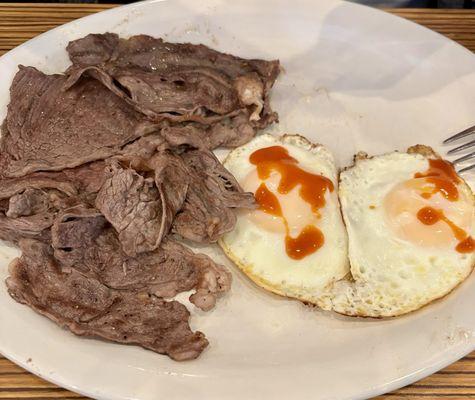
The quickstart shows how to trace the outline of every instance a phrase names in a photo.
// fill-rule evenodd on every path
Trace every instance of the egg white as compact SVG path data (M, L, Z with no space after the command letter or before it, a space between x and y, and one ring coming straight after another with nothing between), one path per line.
M334 191L325 193L326 205L320 210L321 216L317 227L324 233L325 243L320 249L300 260L294 260L287 255L285 247L284 234L280 232L270 232L255 224L248 212L239 212L234 230L226 234L220 239L219 244L230 259L250 278L261 287L278 294L310 302L315 301L316 297L334 282L343 278L349 271L347 248L347 236L341 215L338 197L338 175L332 155L324 146L312 144L306 139L297 135L286 135L278 137L266 133L255 138L247 144L232 151L223 163L240 183L257 167L249 162L249 156L258 149L277 145L286 148L291 156L298 160L300 167L310 172L323 175L334 183Z
M376 317L396 316L415 310L434 300L447 294L469 275L475 263L475 253L462 254L456 251L454 246L425 247L400 238L394 232L385 213L383 205L385 197L397 184L413 178L414 174L428 170L430 154L427 150L421 154L396 152L370 158L360 157L356 159L355 165L341 173L339 195L349 239L349 252L352 280L343 280L334 284L330 291L316 301L322 308L349 315ZM463 180L457 185L460 195L460 201L469 202L464 205L472 208L472 216L469 234L475 236L475 216L474 197L468 185Z

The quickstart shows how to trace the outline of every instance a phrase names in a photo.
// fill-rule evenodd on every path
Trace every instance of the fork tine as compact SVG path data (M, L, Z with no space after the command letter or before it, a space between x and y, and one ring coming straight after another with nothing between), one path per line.
M475 152L472 152L468 154L453 161L452 162L454 165L468 160L470 159L475 158Z
M474 125L454 135L443 141L444 144L447 144L475 133L475 125Z
M462 151L471 147L475 146L475 140L473 140L463 145L457 147L448 151L447 154L454 154L458 152Z
M473 164L469 166L459 170L458 173L461 173L469 171L475 168L475 164Z

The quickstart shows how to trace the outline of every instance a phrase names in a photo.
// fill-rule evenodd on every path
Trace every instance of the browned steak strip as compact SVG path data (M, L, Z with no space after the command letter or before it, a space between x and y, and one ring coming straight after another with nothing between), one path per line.
M103 34L90 34L83 38L70 42L67 47L67 50L73 63L83 66L89 66L101 64L107 62L112 59L119 43L119 39L117 35L112 33L107 33Z
M51 244L54 250L54 255L56 259L60 261L63 266L70 267L74 267L79 270L86 273L90 270L83 263L85 251L89 248L94 245L96 238L101 235L106 227L107 222L100 212L92 208L80 204L73 207L65 209L58 214L51 229Z
M117 231L124 250L127 254L132 256L142 252L154 250L158 247L163 237L168 233L176 213L182 208L188 188L189 182L188 171L181 158L165 148L155 153L148 158L141 157L148 156L147 150L139 149L139 154L133 154L130 148L130 153L111 161L112 167L111 176L106 180L97 196L95 205ZM123 163L133 168L123 168Z
M200 71L196 69L188 71L161 73L133 68L128 68L111 74L101 67L94 67L69 69L68 87L72 87L82 76L89 76L95 78L110 90L133 106L140 112L152 119L160 121L165 119L176 122L194 121L204 123L210 123L221 120L225 116L236 115L241 110L236 90L223 78L213 79L213 71Z
M80 196L81 197L87 197L98 192L105 180L108 168L104 162L98 161L99 162L88 163L72 169L65 169L61 171L37 172L31 173L24 177L18 178L0 179L0 199L8 199L16 194L20 194L27 189L36 189L46 191L53 189L70 197Z
M3 215L0 215L0 239L16 243L23 238L33 238L45 241L49 241L51 236L49 228L53 225L54 219L54 213L48 212L15 218L9 218Z
M247 142L255 133L276 120L278 115L269 108L269 92L279 72L278 61L247 60L214 51L204 46L168 43L141 34L126 40L111 34L88 36L67 46L74 65L63 75L46 75L31 67L20 67L11 88L11 99L0 140L0 238L20 243L24 255L11 265L11 274L7 284L13 297L80 335L97 336L122 343L137 344L180 360L197 357L208 343L201 333L193 333L188 326L189 313L180 303L162 300L192 290L190 301L203 310L213 309L218 295L229 290L231 275L205 255L195 254L170 236L170 230L197 242L212 242L235 225L234 207L254 207L253 194L243 193L235 180L210 151L218 146L233 147Z
M89 200L90 203L104 183L110 171L109 166L103 161L98 161L96 162L88 163L72 169L64 169L62 172L68 181L75 186L78 193L82 199Z
M187 167L180 156L178 156L167 150L164 150L157 153L147 161L148 166L153 170L156 187L158 188L164 209L164 217L165 223L164 230L164 234L168 234L174 218L176 214L183 206L188 190L190 184L192 184Z
M133 110L129 105L94 79L83 78L67 91L65 85L66 77L61 75L46 75L32 67L20 67L10 89L11 98L6 119L2 127L2 136L0 140L0 175L7 177L19 177L35 171L44 170L59 170L76 166L92 161L106 158L116 153L127 143L155 129L155 125L145 120L142 115Z
M143 253L135 257L130 257L125 253L114 229L108 226L104 217L96 210L83 207L74 207L59 214L52 228L52 242L55 257L64 267L72 267L87 275L95 278L107 286L116 289L140 289L153 288L147 291L155 293L155 286L159 286L164 282L169 282L176 279L181 291L190 290L197 282L197 277L193 270L186 264L179 265L175 272L161 269L166 259L166 254L161 251ZM175 292L169 296L175 296ZM159 295L163 295L160 291Z
M60 172L36 172L22 178L15 178L0 180L0 196L3 206L0 210L0 239L17 242L22 238L34 238L42 240L50 240L50 229L58 211L85 203L94 204L96 194L105 179L106 165L102 162L88 164L72 169L66 169Z
M203 254L194 254L192 261L197 269L200 271L198 284L197 284L195 293L191 295L189 299L197 307L205 311L209 311L215 306L217 298L222 294L230 290L231 282L231 276L229 272L220 265L215 263L211 258ZM176 241L173 245L177 245Z
M224 233L233 229L236 219L233 209L237 207L246 208L255 208L255 203L252 193L243 192L234 177L228 172L211 152L200 150L190 150L181 155L189 171L191 182L183 208L175 218L172 230L187 239L201 243L214 242Z
M135 257L128 256L123 250L115 232L112 228L107 228L105 219L95 210L82 207L76 207L64 211L57 217L52 229L52 242L55 257L63 267L71 267L111 288L141 290L162 297L172 297L181 292L198 289L191 299L199 308L208 310L214 306L216 297L230 289L231 276L224 268L216 264L207 256L196 254L184 246L168 238L164 239L157 250L140 254Z
M233 79L248 74L256 73L264 79L266 84L272 85L279 74L279 62L240 58L235 56L219 52L203 45L197 45L186 43L174 43L166 42L162 39L144 35L133 36L128 39L120 39L116 34L110 33L103 34L90 34L80 39L70 42L67 47L71 61L78 66L95 66L104 64L116 68L132 66L145 71L154 71L161 72L186 68L194 68L203 67L217 70Z
M279 61L249 60L218 52L202 45L169 43L162 40L143 35L134 36L128 39L119 39L116 34L107 33L102 35L93 34L69 43L67 49L73 64L69 71L71 83L84 74L96 78L112 91L151 119L157 121L167 120L174 123L183 122L197 122L203 125L203 129L210 137L210 142L229 147L245 143L255 134L256 130L264 128L277 120L277 115L269 107L269 93L279 73ZM213 139L214 134L220 139Z
M167 144L160 143L161 150L157 151L148 159L130 153L117 159L131 167L126 169L116 165L114 175L108 180L101 190L96 200L96 207L100 210L116 229L127 254L132 255L157 248L160 241L169 230L173 220L173 231L190 240L201 243L214 242L224 233L232 229L236 219L232 208L253 208L255 205L252 193L244 193L235 179L223 166L212 152L203 147L194 132L194 127L179 127L164 128L161 133ZM144 236L154 241L145 245L142 240ZM159 189L157 195L151 181L154 175L155 187ZM142 197L145 204L141 204L139 193ZM147 227L150 222L153 232ZM147 184L147 191L142 189ZM147 156L151 153L143 152Z
M239 115L235 117L225 119L207 127L200 124L175 125L170 127L165 127L160 131L160 135L173 147L188 145L194 148L212 150L221 147L226 147L231 148L239 146L251 140L255 133L253 128L250 127L245 116Z
M9 198L17 194L21 193L27 189L55 189L71 196L77 195L77 191L75 186L72 183L68 182L66 177L60 174L36 173L38 174L32 174L25 179L19 178L0 180L0 199L4 199Z
M161 198L153 178L145 178L134 170L129 168L125 169L115 164L111 176L107 179L96 197L95 205L117 231L124 250L128 254L133 256L139 253L156 249L166 232L166 226L172 223L166 218L166 204Z
M9 207L5 215L10 218L16 218L22 216L28 216L47 211L49 207L50 200L48 194L43 190L29 188L21 193L13 195L9 200Z
M192 332L188 324L189 313L184 306L175 301L166 301L157 297L137 292L112 290L93 278L87 277L73 270L68 273L62 272L54 260L50 246L34 240L21 240L22 256L10 263L10 276L6 282L10 295L19 302L25 304L76 334L92 337L98 337L121 343L135 344L162 354L166 354L177 361L196 358L209 343L201 332Z

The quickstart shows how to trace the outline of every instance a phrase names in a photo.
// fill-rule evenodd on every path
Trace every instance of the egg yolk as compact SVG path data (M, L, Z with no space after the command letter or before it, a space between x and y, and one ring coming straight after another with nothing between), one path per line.
M451 247L462 253L474 251L473 240L469 234L471 230L473 214L473 200L457 189L458 177L450 164L442 160L431 160L429 171L415 174L414 178L396 185L385 197L383 204L387 220L392 229L400 238L424 247Z
M317 216L313 213L310 205L303 200L300 196L298 187L285 194L278 193L278 188L280 180L280 174L276 172L271 173L268 179L265 180L265 188L268 190L263 189L263 181L259 178L256 170L252 170L240 183L244 191L254 192L258 204L265 204L268 206L258 208L257 210L247 211L248 218L255 224L268 232L286 234L286 229L288 229L291 236L296 237L307 225L312 224L316 225L319 222ZM269 200L269 192L275 197ZM261 201L265 195L267 198L263 201ZM285 215L285 220L281 217Z
M257 225L268 231L285 234L285 247L287 255L292 259L299 260L318 250L324 243L324 235L317 226L321 210L326 205L325 194L329 191L333 191L333 182L319 174L314 174L301 168L297 160L289 155L288 150L281 146L272 146L254 151L249 158L250 164L256 165L256 169L250 172L241 183L244 190L254 192L259 208L249 213L249 218Z

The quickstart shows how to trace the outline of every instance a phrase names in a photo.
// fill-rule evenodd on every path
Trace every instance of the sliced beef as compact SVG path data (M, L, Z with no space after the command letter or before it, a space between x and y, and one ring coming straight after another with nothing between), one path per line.
M255 203L252 193L243 192L235 179L223 166L211 152L200 150L190 150L181 155L189 171L191 182L183 208L176 216L173 226L173 231L190 240L201 243L214 242L224 233L233 229L236 221L236 217L232 208L255 208Z
M165 72L169 70L179 70L185 67L189 69L201 67L219 71L224 75L233 79L256 72L264 81L267 91L272 86L279 73L279 62L240 58L213 50L206 46L186 43L171 43L145 35L139 35L133 36L128 39L119 39L117 35L112 33L90 34L80 39L70 42L67 47L70 59L75 64L82 67L89 66L108 65L112 68L118 68L132 66L145 71ZM99 58L91 55L100 54Z
M156 153L158 149L167 148L168 144L165 138L161 133L165 130L161 128L161 130L140 138L133 142L125 146L118 155L117 157L127 163L127 160L130 160L135 157L139 157L141 159L149 159Z
M20 67L11 87L7 116L1 127L0 150L0 239L20 244L23 255L11 263L7 286L12 297L79 335L95 336L121 343L136 344L179 360L196 358L209 343L200 332L193 333L188 324L189 314L185 307L175 301L164 301L182 292L191 291L190 301L204 311L212 309L218 297L230 288L231 276L225 269L203 254L196 254L172 238L173 233L200 243L213 242L235 225L234 207L255 207L253 194L243 192L233 177L210 151L218 147L234 147L249 141L257 131L278 119L269 106L269 92L279 73L279 61L248 60L221 53L200 45L169 43L143 35L121 40L116 34L87 35L67 46L73 65L62 75L46 75L32 67Z
M91 34L81 39L70 42L67 48L73 64L69 71L71 83L75 81L82 75L91 76L104 84L107 88L153 120L158 121L168 120L174 123L194 121L203 125L203 131L210 135L220 135L220 145L231 146L244 143L254 135L257 129L261 129L277 120L277 115L269 108L269 93L279 73L279 61L249 60L218 52L202 45L170 43L144 35L134 36L128 39L119 39L117 35L108 33L102 35ZM212 137L210 142L217 142Z
M115 231L107 226L104 217L95 210L82 207L76 207L65 211L57 217L52 229L52 242L55 257L64 268L73 268L111 288L118 289L141 290L160 297L172 297L181 292L196 289L196 293L189 298L200 308L208 310L215 306L216 298L230 288L231 276L225 269L212 261L209 257L194 253L184 246L169 238L163 240L159 249L132 257L125 253Z
M12 195L8 200L8 207L0 212L0 239L10 241L16 243L22 238L34 238L47 241L51 239L50 230L56 214L58 210L71 204L75 199L68 198L61 192L54 189L43 189L27 188L22 192Z
M78 198L74 197L67 197L63 193L53 189L44 190L34 189L27 189L24 191L14 195L8 200L8 208L0 213L0 239L14 242L18 242L22 238L34 238L49 241L51 237L50 230L58 211L72 206L78 203Z
M191 180L189 176L189 171L182 158L166 150L157 153L148 160L147 164L153 171L155 184L159 191L164 210L164 221L165 219L164 234L168 232L176 214L183 206Z
M212 150L221 147L231 148L239 146L248 142L255 134L254 130L244 116L239 115L235 117L224 119L206 128L199 124L176 125L169 127L164 127L160 132L161 137L166 140L171 147L179 147L188 146L197 149L207 149Z
M180 157L165 148L148 158L141 157L148 155L146 150L134 154L131 149L127 155L116 158L121 162L112 161L112 174L104 183L96 198L95 205L118 232L124 251L132 256L142 252L154 250L158 247L162 239L169 231L176 213L182 208L188 188L189 183L188 170Z
M64 194L69 197L82 197L86 198L98 192L103 184L109 171L109 167L102 161L82 165L78 167L60 171L40 172L36 172L29 174L25 177L4 179L0 180L0 199L8 199L15 195L23 192L27 189L36 189L44 191L53 190Z
M168 239L164 240L160 248L154 251L141 254L135 257L128 256L123 250L116 232L111 228L97 230L97 225L101 222L99 218L85 216L73 222L61 219L57 220L52 230L54 253L56 259L65 267L70 267L98 280L110 288L119 289L141 290L162 297L172 297L178 293L191 290L197 286L199 278L199 272L185 255L180 252L173 251ZM176 249L185 249L177 244ZM73 240L82 237L81 241ZM81 235L75 233L79 231Z
M220 147L232 148L240 146L246 143L252 139L256 132L254 127L249 122L247 116L240 114L239 115L221 120L221 121L209 127L207 131L206 140L207 148L212 149ZM263 129L266 125L264 123Z
M222 266L216 263L210 258L203 254L196 254L186 247L175 241L168 238L163 242L160 250L165 256L165 260L161 267L162 271L167 271L167 273L160 273L161 280L159 285L154 286L154 294L165 297L171 297L185 290L195 289L195 293L190 296L190 301L197 307L205 311L209 311L215 306L217 298L228 291L231 285L231 274ZM184 279L178 279L175 277L187 269L193 270L193 278L197 280L190 289L185 289L181 283ZM162 278L168 275L168 279Z
M231 282L231 276L229 272L220 265L215 263L211 258L203 254L195 254L193 257L193 262L196 268L200 271L198 283L196 287L196 292L190 296L190 301L197 307L205 311L209 311L215 306L218 296L230 290Z
M210 70L206 75L196 69L187 71L160 73L153 71L146 71L129 67L112 72L102 67L88 67L69 70L68 86L72 86L82 75L92 77L103 83L108 89L126 101L140 112L157 121L166 120L177 122L193 121L205 123L211 123L221 120L222 116L235 115L239 112L240 105L237 91L223 77Z
M172 148L176 153L180 153L189 148L198 149L213 149L210 142L206 131L192 124L188 124L186 125L178 125L170 127L164 127L160 132L160 136L166 141L166 145Z
M103 34L89 34L84 38L73 41L68 44L67 50L73 63L83 66L89 66L98 65L107 62L112 59L119 43L119 38L116 34L110 33Z
M4 214L8 211L9 205L9 200L8 198L6 199L1 199L0 202L0 215Z
M22 216L28 216L48 211L50 204L49 194L39 189L27 188L24 192L13 195L9 200L9 207L5 215L10 218L16 218Z
M124 251L131 256L141 252L152 250L158 247L163 236L166 232L165 227L172 222L166 220L164 204L152 178L145 178L132 169L126 169L115 167L111 177L107 179L96 197L95 205L118 232Z
M20 245L23 253L21 257L10 264L10 276L7 280L7 287L12 297L19 302L25 304L76 334L92 337L98 337L121 343L134 344L167 355L176 360L195 359L209 343L201 332L192 332L188 324L189 313L184 306L175 301L168 301L142 293L130 291L119 291L110 289L94 279L83 275L73 270L68 273L61 271L54 259L50 247L46 244L32 240L21 240Z
M129 105L94 79L81 78L75 85L67 90L65 84L67 77L60 75L46 75L34 68L20 66L10 89L11 98L6 119L2 127L2 136L0 140L0 174L6 177L20 177L37 170L59 170L76 166L92 161L106 158L116 153L127 143L154 129L154 124L145 120L142 115L133 110Z
M45 241L49 241L51 237L50 229L53 224L55 216L53 212L46 212L28 216L24 216L16 218L10 218L0 214L0 239L11 242L16 243L23 238L32 238Z
M54 249L54 254L55 258L61 261L62 265L69 267L75 266L75 268L85 272L90 270L83 265L84 253L86 250L95 244L95 239L102 234L106 226L107 222L104 217L99 211L81 204L61 211L57 216L51 230L51 243Z
M61 173L37 173L29 175L27 178L17 178L0 180L0 199L7 199L28 189L44 190L45 189L55 189L70 196L74 196L78 194L78 192L74 184L70 182L66 176Z
M109 165L102 161L98 161L96 162L88 163L72 169L65 169L61 172L65 175L67 181L74 185L80 197L93 202L94 197L99 191L104 183L110 171Z
M51 236L49 231L58 212L73 207L83 204L94 204L96 194L105 179L106 165L102 162L97 162L58 172L36 172L21 178L15 178L0 180L0 198L4 205L0 209L0 239L17 242L22 238L34 238L42 240L50 240Z
M149 156L148 151L139 156L134 155L132 151L125 155L117 158L131 168L125 169L116 166L115 173L102 188L96 200L96 205L117 230L126 252L131 255L157 248L161 239L169 230L173 221L173 231L190 240L202 243L215 242L221 235L234 227L236 219L232 208L253 208L255 205L252 193L244 193L234 178L197 137L194 126L174 127L162 129L160 135L166 140L167 146L160 142L157 147L163 147L147 159L141 156ZM152 243L143 244L143 237L153 238ZM143 193L145 204L140 204L138 193ZM153 234L147 227L148 222L155 228ZM137 215L137 210L145 209L154 211L140 212L141 217ZM153 175L155 186L151 185ZM159 197L162 203L156 203ZM135 222L129 225L129 219ZM161 217L157 210L162 210ZM143 174L149 177L147 181ZM145 184L147 189L143 190Z
M170 298L181 292L192 290L197 286L199 278L199 272L192 262L192 257L188 257L182 246L171 247L170 240L166 239L162 242L160 248L152 252L142 253L136 257L131 257L124 253L114 231L108 230L97 238L94 245L84 252L83 265L94 275L108 286L113 288L142 290L160 297ZM177 248L183 252L172 251Z

